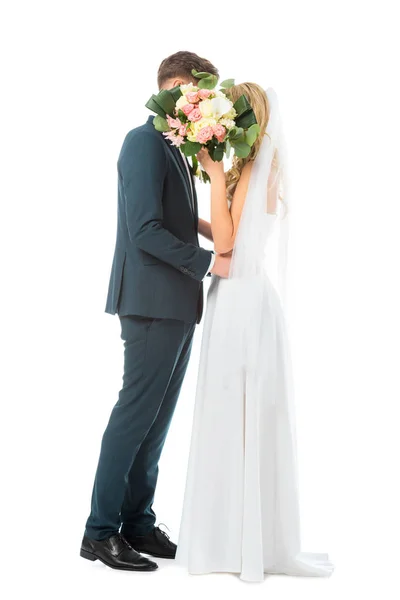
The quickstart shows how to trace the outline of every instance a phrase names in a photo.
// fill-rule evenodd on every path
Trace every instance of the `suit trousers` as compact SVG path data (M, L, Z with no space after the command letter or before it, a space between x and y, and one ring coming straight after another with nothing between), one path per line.
M145 535L153 529L156 518L152 507L158 474L158 464L177 401L190 356L195 324L171 319L158 319L135 316L121 316L121 337L124 341L124 369L123 384L118 401L114 407L102 439L101 450L92 494L91 513L86 524L86 536L98 540L106 539L119 531L122 524L122 533L135 536Z

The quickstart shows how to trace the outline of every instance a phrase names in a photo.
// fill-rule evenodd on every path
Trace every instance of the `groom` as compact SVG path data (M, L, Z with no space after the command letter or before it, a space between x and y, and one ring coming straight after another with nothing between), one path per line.
M176 546L161 529L155 526L156 516L152 509L158 473L158 464L189 360L195 324L200 322L203 308L203 279L210 272L225 278L229 270L229 260L199 247L197 198L190 167L180 151L155 130L150 116L146 124L129 132L123 144L118 162L118 222L116 246L107 301L106 312L119 315L125 350L123 384L103 437L92 497L91 510L81 548L81 556L92 561L99 560L112 568L137 571L153 571L158 565L139 552L162 558L175 558ZM192 69L217 75L218 71L209 61L189 52L179 52L162 61L158 73L159 88L168 89L194 81Z

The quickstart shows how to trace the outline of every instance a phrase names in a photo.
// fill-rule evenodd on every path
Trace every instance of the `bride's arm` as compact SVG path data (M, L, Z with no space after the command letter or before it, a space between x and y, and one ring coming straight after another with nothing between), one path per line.
M234 194L230 209L229 209L227 200L225 178L222 162L214 162L209 156L207 151L203 150L198 154L199 160L211 179L211 228L215 251L219 254L229 253L233 248L247 191L252 165L252 163L247 163L244 168Z
M198 230L199 234L200 234L207 239L212 242L213 240L212 232L211 227L211 223L200 218L199 219L198 226Z

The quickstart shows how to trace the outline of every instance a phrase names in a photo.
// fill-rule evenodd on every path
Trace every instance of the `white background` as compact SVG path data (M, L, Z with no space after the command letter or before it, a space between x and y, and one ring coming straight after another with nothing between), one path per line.
M395 1L209 2L133 2L12 0L1 4L2 107L1 112L1 330L2 444L0 548L3 554L0 586L11 586L5 597L80 598L198 597L243 594L247 597L326 599L356 597L368 593L395 598L398 592L399 493L397 489L399 448L399 236L400 216L399 171L400 102L398 68L399 41ZM182 48L197 52L218 66L222 78L233 77L274 87L280 99L290 157L294 208L291 272L296 305L290 322L296 383L304 551L329 551L338 568L331 580L270 577L261 585L244 584L230 574L193 577L164 560L155 574L120 573L79 558L79 547L87 515L101 436L121 383L122 353L118 319L103 314L116 230L116 160L125 134L148 117L144 104L156 88L156 72L161 59ZM163 456L155 506L160 521L167 523L177 539L185 475L201 331L199 327L189 370ZM208 194L202 188L200 214L208 216Z

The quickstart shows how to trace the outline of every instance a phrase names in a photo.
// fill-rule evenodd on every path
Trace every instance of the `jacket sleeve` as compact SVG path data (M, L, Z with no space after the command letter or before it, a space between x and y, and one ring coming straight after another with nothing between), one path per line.
M119 168L123 183L127 224L130 241L142 250L154 256L185 274L199 281L203 279L209 267L211 259L211 252L192 244L186 243L179 239L163 226L163 210L162 201L164 182L167 170L167 158L163 140L149 132L141 131L132 136L125 144L119 162Z

